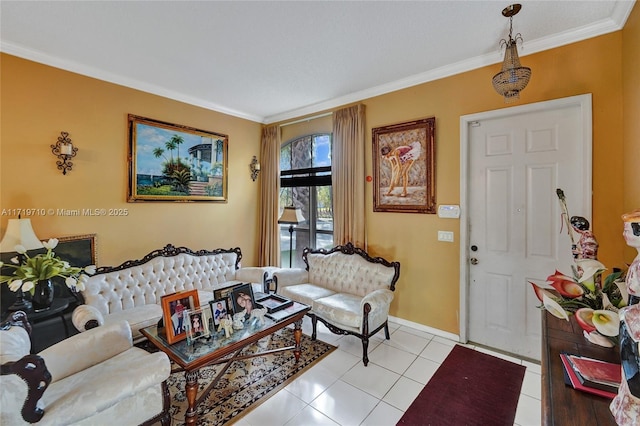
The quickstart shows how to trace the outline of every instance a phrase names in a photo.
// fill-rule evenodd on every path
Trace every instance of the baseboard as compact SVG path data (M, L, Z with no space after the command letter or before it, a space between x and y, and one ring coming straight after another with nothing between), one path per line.
M413 328L417 330L422 331L438 336L451 340L458 342L460 341L459 335L451 333L414 322L393 316L389 316L390 321L401 325Z

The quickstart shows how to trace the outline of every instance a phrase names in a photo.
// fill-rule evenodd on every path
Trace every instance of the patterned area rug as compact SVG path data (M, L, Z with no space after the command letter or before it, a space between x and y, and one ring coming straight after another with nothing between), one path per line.
M210 393L208 398L198 407L198 425L223 425L239 419L251 409L262 403L292 381L304 371L337 348L319 340L313 341L309 336L302 335L302 352L299 362L295 364L295 360L292 350L234 362ZM187 405L185 391L185 372L172 373L167 381L171 397L171 409L172 425L184 425ZM288 327L244 349L243 354L254 353L294 345L293 330ZM223 366L202 367L198 379L199 393L208 386Z

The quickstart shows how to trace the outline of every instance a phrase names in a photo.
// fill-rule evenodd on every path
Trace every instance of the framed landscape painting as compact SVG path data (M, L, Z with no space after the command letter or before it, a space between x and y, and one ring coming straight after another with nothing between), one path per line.
M149 201L163 201L186 202L198 201L227 202L228 175L227 171L228 157L228 136L222 134L145 118L129 114L129 181L128 202Z
M372 129L373 153L374 212L436 213L435 150L435 117L431 117Z

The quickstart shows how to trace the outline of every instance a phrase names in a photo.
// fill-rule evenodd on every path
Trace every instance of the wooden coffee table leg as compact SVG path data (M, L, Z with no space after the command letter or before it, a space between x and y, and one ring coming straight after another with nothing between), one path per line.
M197 370L193 371L186 371L185 373L186 383L185 387L186 395L188 403L188 407L185 416L185 421L186 425L196 426L197 420L197 408L195 403L196 401L198 386L198 374Z
M302 318L294 323L294 332L295 346L294 350L295 362L297 363L299 360L301 353L301 348L302 326Z

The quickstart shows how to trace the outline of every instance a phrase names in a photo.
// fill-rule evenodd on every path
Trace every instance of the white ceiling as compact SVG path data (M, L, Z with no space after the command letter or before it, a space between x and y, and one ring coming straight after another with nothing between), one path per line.
M0 5L0 47L3 52L64 69L258 122L269 123L308 114L502 61L498 40L507 36L509 20L500 13L511 1L211 1L17 1L1 0ZM526 66L526 55L621 29L633 7L634 0L562 1L521 1L523 10L514 18L514 33L522 33L524 44L520 51L522 62ZM532 80L541 75L542 71L533 69Z

